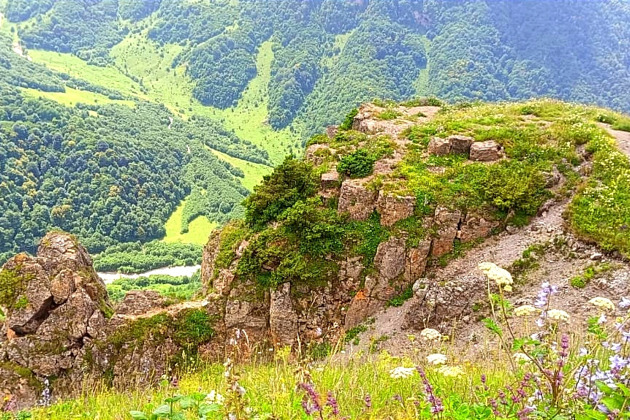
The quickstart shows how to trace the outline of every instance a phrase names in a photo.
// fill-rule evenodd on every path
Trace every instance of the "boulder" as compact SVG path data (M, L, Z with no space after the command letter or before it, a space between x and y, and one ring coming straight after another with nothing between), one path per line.
M363 290L359 290L357 294L353 298L346 313L344 324L344 328L348 330L361 324L368 317L374 313L375 308L377 308L366 295Z
M455 135L447 137L451 147L450 149L450 153L457 154L464 154L468 156L470 152L471 146L474 142L474 139L470 137Z
M436 137L432 137L428 145L428 152L432 155L440 156L444 156L448 155L451 151L451 142L447 139Z
M349 213L350 218L354 220L367 220L376 208L377 192L369 189L359 180L345 180L342 184L339 197L338 208L338 213Z
M501 159L503 155L501 146L497 142L490 140L491 141L477 142L473 143L470 149L470 160L477 161L486 162L495 161Z
M90 256L72 235L59 232L47 234L42 240L35 258L20 254L9 260L3 267L0 273L1 304L5 308L6 320L5 326L6 336L0 354L4 353L7 361L29 370L35 374L46 377L59 374L75 365L77 351L82 347L85 340L98 333L95 327L98 322L113 312L109 304L105 286L94 270Z
M278 286L277 289L270 291L270 299L269 322L271 337L275 345L287 345L292 346L297 342L298 332L298 316L293 306L291 295L291 284L287 282Z
M381 216L381 224L384 226L392 226L397 222L412 216L414 212L416 200L415 196L396 196L380 190L377 201L377 210Z
M432 250L432 257L439 257L454 250L454 241L457 237L459 225L461 218L461 212L457 210L452 210L441 206L436 209L434 221L436 233L436 237L433 241Z
M369 134L375 134L378 130L378 122L373 119L376 114L380 112L381 108L378 108L373 105L369 104L363 104L359 109L357 114L353 120L352 129L358 131Z

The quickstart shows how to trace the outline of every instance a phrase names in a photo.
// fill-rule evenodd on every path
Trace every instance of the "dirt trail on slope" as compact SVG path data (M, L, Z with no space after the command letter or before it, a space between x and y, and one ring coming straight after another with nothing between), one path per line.
M204 301L188 301L177 304L164 308L158 308L154 309L142 314L138 315L116 314L113 316L120 319L130 320L134 320L146 318L150 318L156 315L164 313L170 315L175 315L184 310L191 309L199 309L204 307L208 305L208 301L202 300Z
M618 130L613 129L609 124L600 123L599 126L603 128L612 136L616 139L619 149L630 158L630 132Z

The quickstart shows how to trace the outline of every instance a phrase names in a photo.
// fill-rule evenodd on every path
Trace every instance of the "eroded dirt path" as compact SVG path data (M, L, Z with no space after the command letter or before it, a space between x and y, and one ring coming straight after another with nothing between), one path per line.
M142 314L138 315L116 314L113 316L119 319L132 320L130 321L146 318L150 318L156 315L162 314L175 315L184 310L191 309L199 309L204 307L208 305L208 303L205 299L201 301L187 301L177 304L169 306L165 308L158 308L154 309Z
M618 130L614 130L610 125L601 123L600 122L599 126L603 128L612 136L616 139L619 149L630 158L630 132Z

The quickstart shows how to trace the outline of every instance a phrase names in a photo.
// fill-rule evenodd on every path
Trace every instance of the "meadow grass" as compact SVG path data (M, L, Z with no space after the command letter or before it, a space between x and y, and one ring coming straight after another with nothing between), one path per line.
M253 192L253 188L261 182L264 176L269 174L274 170L271 167L261 164L254 163L230 156L219 151L209 148L216 156L223 160L240 169L245 173L245 177L240 179L243 186Z
M320 362L312 365L309 370L287 360L286 352L280 350L272 362L237 365L235 369L240 378L239 382L246 390L244 401L251 410L262 418L289 419L307 419L301 404L304 393L296 386L312 379L323 399L330 390L338 401L342 415L354 419L404 419L431 418L430 414L416 404L423 401L422 393L423 385L417 373L409 377L395 379L390 376L390 370L400 366L414 367L419 361L408 358L396 358L385 353L372 355L362 360ZM33 412L33 419L118 419L130 419L129 411L138 410L150 413L166 399L176 394L207 393L215 391L225 395L228 384L225 378L223 365L213 364L182 376L176 388L164 383L155 388L147 390L138 389L127 392L119 392L109 389L86 389L81 397ZM458 378L443 377L431 368L427 368L427 373L441 394L459 396L463 399L472 394L473 388L479 385L482 371L478 364L465 367L466 375ZM513 378L503 365L496 363L484 370L489 377L489 386L498 387L511 383ZM370 397L372 407L368 408L365 402L366 395ZM199 417L190 416L185 418L195 419ZM453 404L458 403L454 397Z
M72 54L40 50L29 50L28 55L32 58L34 62L41 63L51 69L86 81L92 84L102 86L119 92L125 95L137 97L141 99L150 99L143 93L140 85L113 66L102 67L89 64L85 61Z
M135 102L127 100L113 100L104 95L87 91L74 89L67 86L65 88L65 92L44 92L36 89L26 88L21 88L25 94L33 98L43 98L52 100L69 107L73 107L79 103L91 105L116 104L124 105L130 107L135 107Z
M179 242L180 243L189 243L203 245L206 243L211 232L219 226L216 222L211 222L206 216L199 216L190 222L188 232L182 234L182 228L183 214L186 202L184 199L176 209L166 222L165 225L166 234L163 241L169 243Z

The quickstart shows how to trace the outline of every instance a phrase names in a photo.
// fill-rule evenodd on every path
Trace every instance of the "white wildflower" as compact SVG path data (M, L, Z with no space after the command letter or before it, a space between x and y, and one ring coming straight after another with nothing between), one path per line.
M437 330L429 328L424 328L420 333L420 337L425 340L431 341L438 340L442 337L440 333Z
M615 310L615 306L613 302L610 299L602 297L595 297L589 301L589 303L600 308L607 310L613 311Z
M526 316L530 316L538 313L538 309L531 305L523 305L514 309L514 315L517 316L521 317Z
M224 397L219 393L214 390L211 390L206 396L205 400L210 404L212 404L223 405L224 401Z
M457 366L445 366L447 365L440 367L438 370L439 373L446 377L456 377L464 375L464 371L461 367Z
M434 365L442 365L446 364L447 360L447 356L442 354L437 353L435 354L431 354L426 357L428 363Z
M562 310L554 309L550 309L547 313L548 318L554 321L562 321L566 322L568 321L570 317L568 313Z
M405 378L409 377L410 376L414 374L415 368L414 368L397 367L391 370L390 371L390 377L394 379Z
M514 361L518 363L528 363L531 361L528 356L524 353L520 352L518 352L513 355L513 357Z
M490 279L495 281L498 286L509 286L506 290L511 292L511 285L513 284L513 280L511 274L507 270L503 269L492 263L487 262L483 262L478 265L478 268Z

